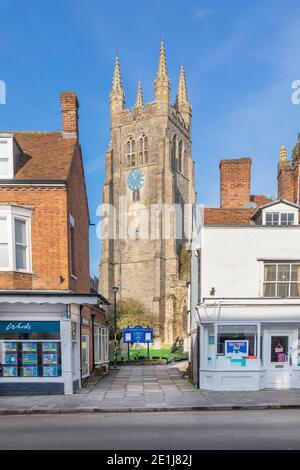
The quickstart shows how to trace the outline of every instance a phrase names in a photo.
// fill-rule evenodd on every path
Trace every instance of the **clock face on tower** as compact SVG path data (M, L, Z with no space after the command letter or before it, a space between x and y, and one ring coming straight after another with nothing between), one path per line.
M141 189L143 186L145 181L145 177L144 172L140 169L132 169L128 175L128 186L132 191L136 191Z

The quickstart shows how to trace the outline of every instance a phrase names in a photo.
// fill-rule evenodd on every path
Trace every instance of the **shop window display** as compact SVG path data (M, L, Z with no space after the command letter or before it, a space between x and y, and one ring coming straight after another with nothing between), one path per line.
M59 342L44 342L40 341L36 342L26 342L18 341L14 342L0 341L0 377L56 377L61 376L61 347ZM51 347L51 353L47 352Z
M217 350L218 356L238 356L257 357L257 325L218 325L218 335Z
M15 378L20 377L26 378L51 377L57 377L61 376L61 350L59 326L55 325L54 331L42 331L44 322L35 322L27 323L17 322L11 323L7 322L3 322L3 327L0 333L0 378L7 377ZM43 328L51 330L51 325L47 325Z

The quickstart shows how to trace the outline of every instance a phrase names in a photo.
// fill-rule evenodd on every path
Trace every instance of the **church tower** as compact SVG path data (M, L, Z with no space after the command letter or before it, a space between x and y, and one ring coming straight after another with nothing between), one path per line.
M112 300L112 286L118 286L121 299L135 299L141 301L152 314L163 343L170 344L178 337L185 338L187 331L187 284L189 280L189 255L186 247L189 240L189 228L185 222L188 218L190 207L195 201L194 176L191 135L192 110L187 91L185 72L182 66L180 71L177 98L174 107L170 101L171 86L168 74L164 42L162 40L157 74L155 82L155 101L145 104L141 84L138 84L136 101L132 109L125 108L125 95L122 83L119 57L116 58L112 89L110 97L111 119L111 136L109 148L106 157L106 178L103 190L103 203L111 208L105 212L106 223L110 222L110 235L103 240L100 270L100 286L102 294Z

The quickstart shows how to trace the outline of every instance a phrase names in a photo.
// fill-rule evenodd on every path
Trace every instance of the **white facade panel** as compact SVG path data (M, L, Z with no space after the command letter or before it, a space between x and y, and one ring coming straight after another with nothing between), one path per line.
M256 298L262 296L263 271L263 259L279 260L300 260L300 226L281 227L247 226L245 227L205 227L204 232L202 251L202 294L204 298L210 298L211 289L215 288L215 297L220 298Z
M276 296L264 297L265 264L300 264L300 225L288 226L267 226L254 224L246 226L206 226L202 228L201 247L193 251L192 256L191 308L193 329L200 326L200 339L199 386L204 389L225 391L238 390L257 390L267 388L279 389L300 388L300 298L290 296L290 292L299 292L290 288L284 298L277 295L280 291L276 288ZM296 221L298 217L298 208L279 202L265 211L294 212ZM299 268L296 268L296 278L299 279ZM262 222L266 218L263 210Z

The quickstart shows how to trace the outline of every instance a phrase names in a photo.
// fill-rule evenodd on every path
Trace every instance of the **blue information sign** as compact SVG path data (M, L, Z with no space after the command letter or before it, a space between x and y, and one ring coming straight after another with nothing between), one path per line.
M149 343L147 344L153 343L153 329L149 327L145 328L144 328L140 326L137 326L133 328L125 328L123 331L123 335L124 343L130 343L128 344L139 343Z

